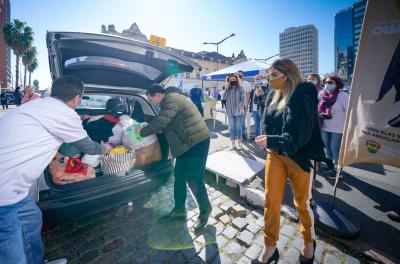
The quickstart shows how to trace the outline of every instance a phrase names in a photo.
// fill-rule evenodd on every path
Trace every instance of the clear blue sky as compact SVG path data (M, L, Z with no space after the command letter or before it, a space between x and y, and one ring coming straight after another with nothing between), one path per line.
M201 44L205 41L216 42L233 33L237 35L220 45L219 50L222 55L229 56L233 53L238 54L242 48L248 58L266 58L279 52L279 34L287 27L313 24L317 27L319 36L319 69L320 73L332 72L334 68L334 50L333 46L334 18L334 13L345 7L349 6L358 0L281 0L277 1L267 0L240 1L232 0L170 0L166 1L144 0L82 0L78 1L48 0L27 1L23 0L11 0L11 19L17 18L25 22L32 27L35 33L34 45L38 47L39 57L39 67L33 74L32 78L40 80L40 86L45 87L51 84L45 39L46 31L78 31L100 33L101 25L114 24L118 31L128 28L133 22L137 23L140 29L148 38L152 34L167 38L167 46L196 52L204 50L215 51L215 46ZM13 66L15 61L13 54Z

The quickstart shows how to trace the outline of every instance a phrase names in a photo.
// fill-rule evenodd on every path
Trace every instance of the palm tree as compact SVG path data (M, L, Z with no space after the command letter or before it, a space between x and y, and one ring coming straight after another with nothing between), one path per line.
M36 56L37 55L37 51L36 47L29 47L25 52L22 58L22 62L25 68L24 71L24 88L26 85L26 80L27 66L31 64L33 60Z
M12 23L6 23L3 28L3 34L5 42L13 51L16 56L16 66L15 83L15 87L18 87L19 79L19 60L20 56L24 54L24 53L31 45L33 41L33 36L34 34L31 27L27 26L26 23L21 21L15 18Z
M32 64L27 65L27 69L29 72L29 85L31 85L31 73L37 69L38 65L38 59L35 57L34 57L31 63Z

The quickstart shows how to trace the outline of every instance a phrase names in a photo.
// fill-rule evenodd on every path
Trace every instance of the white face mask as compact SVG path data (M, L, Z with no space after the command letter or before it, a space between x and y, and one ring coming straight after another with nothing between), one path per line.
M325 90L330 91L334 90L336 87L336 86L337 85L333 84L326 83L325 86Z
M260 85L261 84L261 80L256 80L254 81L255 85Z
M318 81L317 80L309 80L307 81L315 85L316 87L318 83Z

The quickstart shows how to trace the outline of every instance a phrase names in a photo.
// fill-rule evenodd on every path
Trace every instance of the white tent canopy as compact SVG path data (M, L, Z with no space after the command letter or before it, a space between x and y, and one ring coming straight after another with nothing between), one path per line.
M230 66L214 72L204 75L202 75L202 80L224 80L228 74L235 73L241 70L245 72L244 73L245 77L253 77L259 74L266 75L269 65L255 60L251 60Z

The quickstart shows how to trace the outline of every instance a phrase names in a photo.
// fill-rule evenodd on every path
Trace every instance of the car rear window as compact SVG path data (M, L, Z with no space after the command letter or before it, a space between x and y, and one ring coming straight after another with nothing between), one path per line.
M160 76L161 72L157 69L151 66L142 63L126 61L119 59L107 57L97 56L82 56L80 57L72 58L65 61L64 65L65 69L72 69L76 67L111 67L115 69L119 69L128 71L133 72L140 75L145 77L150 80L154 80Z
M90 95L88 96L84 95L79 106L76 108L81 109L105 109L106 104L107 100L111 98L111 96L103 95Z

